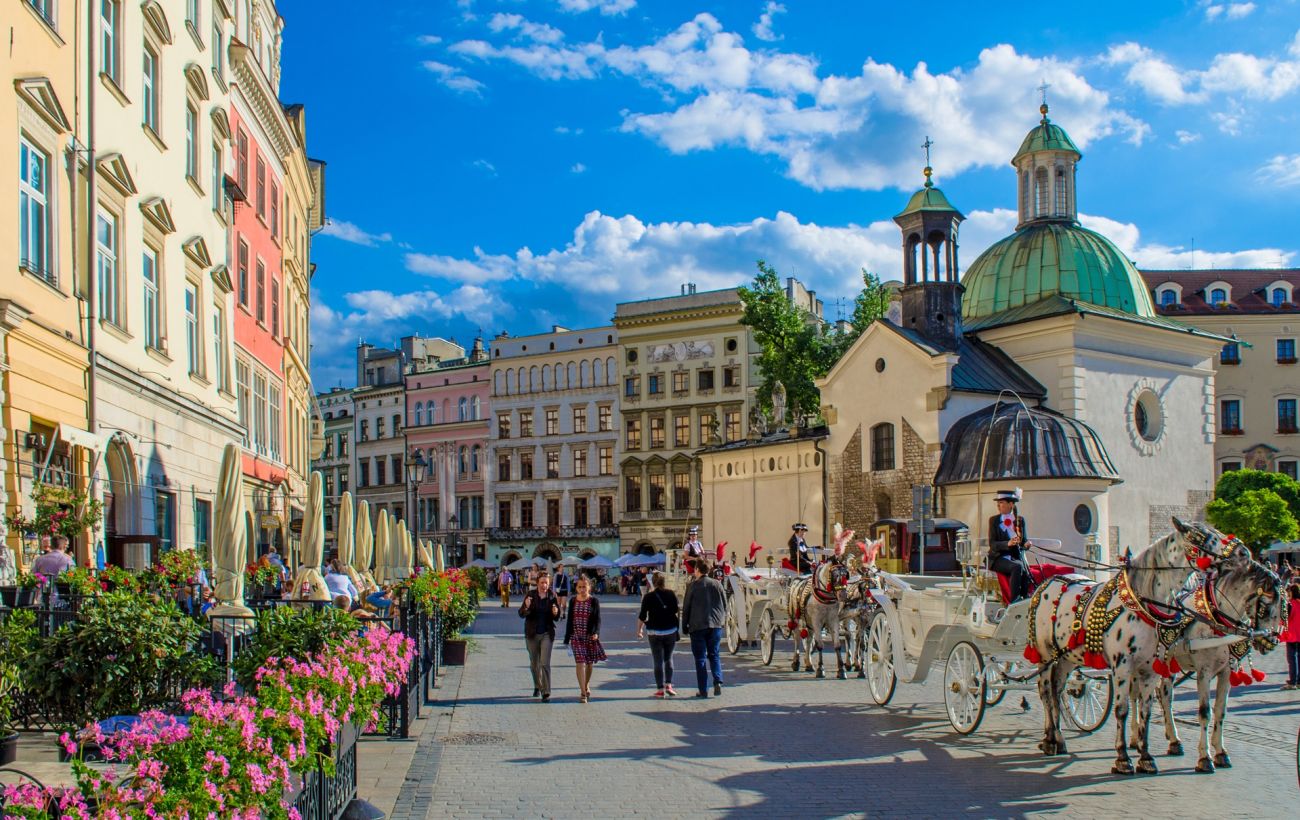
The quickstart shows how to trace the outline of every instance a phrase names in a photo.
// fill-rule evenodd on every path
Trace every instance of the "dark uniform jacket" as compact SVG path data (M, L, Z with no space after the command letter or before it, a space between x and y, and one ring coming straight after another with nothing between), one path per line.
M811 572L811 561L807 552L799 551L800 537L796 535L792 535L788 542L790 557L790 561L796 568L798 572L803 573ZM806 540L804 544L806 547Z
M1012 546L1007 535L1002 527L1003 515L994 515L989 520L988 536L989 540L989 559L990 563L1005 555L1014 558L1020 558L1023 545L1028 539L1024 517L1017 516L1016 521L1022 543L1018 546Z

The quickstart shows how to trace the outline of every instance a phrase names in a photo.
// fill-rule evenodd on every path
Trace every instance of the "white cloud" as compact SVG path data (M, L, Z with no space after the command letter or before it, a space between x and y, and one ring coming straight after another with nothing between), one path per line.
M636 0L559 0L559 5L562 10L572 13L582 13L595 9L603 16L613 16L622 15L636 6Z
M520 38L539 43L557 43L564 39L564 34L560 30L548 25L532 22L517 14L495 13L488 23L488 29L497 34L503 31L516 31Z
M773 32L773 19L775 15L786 12L786 7L774 0L768 0L758 22L751 28L754 34L758 39L768 42L773 42L783 38Z
M1169 246L1156 243L1142 243L1137 225L1122 223L1105 217L1080 214L1081 224L1111 239L1139 268L1150 269L1223 268L1269 268L1290 266L1294 253L1273 248L1262 248L1233 251L1192 250L1182 246Z
M472 167L476 168L493 177L497 176L497 170L494 164L485 159L481 159L474 160L471 164Z
M1183 104L1203 102L1216 94L1232 99L1239 97L1269 101L1276 101L1300 89L1300 32L1288 45L1285 56L1261 56L1237 52L1227 52L1214 55L1205 69L1179 69L1146 47L1131 42L1112 47L1101 60L1105 65L1129 65L1125 80L1159 101L1169 104Z
M1197 101L1204 98L1203 94L1189 93L1187 86L1194 81L1191 76L1180 71L1166 61L1155 56L1151 50L1136 43L1128 42L1111 47L1102 60L1108 65L1129 65L1125 80L1160 101L1169 104L1182 104Z
M417 42L422 45L435 45L440 44L443 40L442 36L432 35L422 35L417 38Z
M555 133L565 135L581 135L584 131L584 129L580 127L570 127L561 125L554 128Z
M740 35L727 31L713 15L701 14L647 45L607 48L600 39L576 45L543 43L497 45L476 39L452 44L451 51L467 57L511 62L545 79L591 79L608 69L660 90L668 104L666 111L624 112L622 130L644 134L676 153L736 146L783 159L790 177L814 189L911 187L919 180L920 145L926 134L943 134L935 165L951 175L973 167L1004 165L1036 118L1035 88L1044 77L1052 85L1054 117L1066 123L1079 146L1119 133L1139 144L1149 131L1146 124L1114 106L1109 95L1088 82L1075 62L1023 55L1007 44L984 49L974 67L933 74L923 62L910 72L868 59L858 74L820 76L817 59L804 54L747 50ZM1008 111L1025 111L1024 117L1008 116Z
M577 174L581 174L585 172L587 168L583 163L579 162L573 165L570 169L572 173Z
M1260 181L1283 186L1291 186L1300 185L1300 153L1291 155L1277 155L1270 159L1264 166L1260 168L1257 175Z
M1230 136L1239 136L1242 131L1242 126L1245 115L1244 107L1234 101L1228 111L1216 112L1211 115L1211 119L1215 121L1220 131Z
M392 235L387 232L376 234L367 232L353 223L347 221L328 219L320 234L355 244L371 247L392 241Z
M1201 134L1182 129L1178 129L1175 133L1179 145L1185 145L1193 143L1201 139Z
M1235 20L1242 19L1248 16L1257 8L1254 2L1236 3L1222 3L1204 2L1205 19L1212 21L1219 19Z
M482 83L468 76L461 69L438 61L429 60L423 62L423 67L437 78L440 84L454 91L479 95L484 87Z

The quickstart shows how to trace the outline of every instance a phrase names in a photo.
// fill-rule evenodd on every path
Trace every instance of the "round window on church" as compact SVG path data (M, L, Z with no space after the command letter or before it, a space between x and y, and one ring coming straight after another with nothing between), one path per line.
M1139 435L1148 442L1155 441L1161 434L1163 423L1163 415L1158 397L1151 390L1143 390L1134 401L1133 412L1134 427Z
M1090 534L1093 530L1093 514L1091 508L1086 504L1080 504L1074 509L1073 521L1076 531L1081 534Z

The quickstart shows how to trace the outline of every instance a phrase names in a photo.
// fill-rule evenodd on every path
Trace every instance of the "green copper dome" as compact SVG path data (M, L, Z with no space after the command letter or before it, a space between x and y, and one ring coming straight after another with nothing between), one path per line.
M1024 155L1041 151L1065 151L1074 153L1077 159L1081 158L1081 153L1064 129L1050 121L1047 116L1047 107L1045 103L1040 109L1042 116L1040 124L1034 127L1026 136L1012 161L1013 166Z
M912 195L903 211L896 216L900 217L911 213L927 211L936 212L947 212L960 213L952 205L940 189L931 185L927 179L926 186Z
M1097 233L1067 221L1033 222L988 248L969 268L962 280L965 289L962 312L964 321L972 321L1031 304L1055 295L1144 317L1156 316L1150 293L1136 268L1109 240Z

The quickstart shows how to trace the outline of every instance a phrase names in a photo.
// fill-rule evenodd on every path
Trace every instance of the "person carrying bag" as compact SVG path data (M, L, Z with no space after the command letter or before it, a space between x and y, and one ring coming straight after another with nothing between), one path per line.
M657 690L653 697L660 698L677 695L672 685L673 671L672 654L679 637L679 607L677 598L674 592L665 588L664 573L656 571L652 577L652 590L643 597L638 618L638 638L647 636L651 651Z

